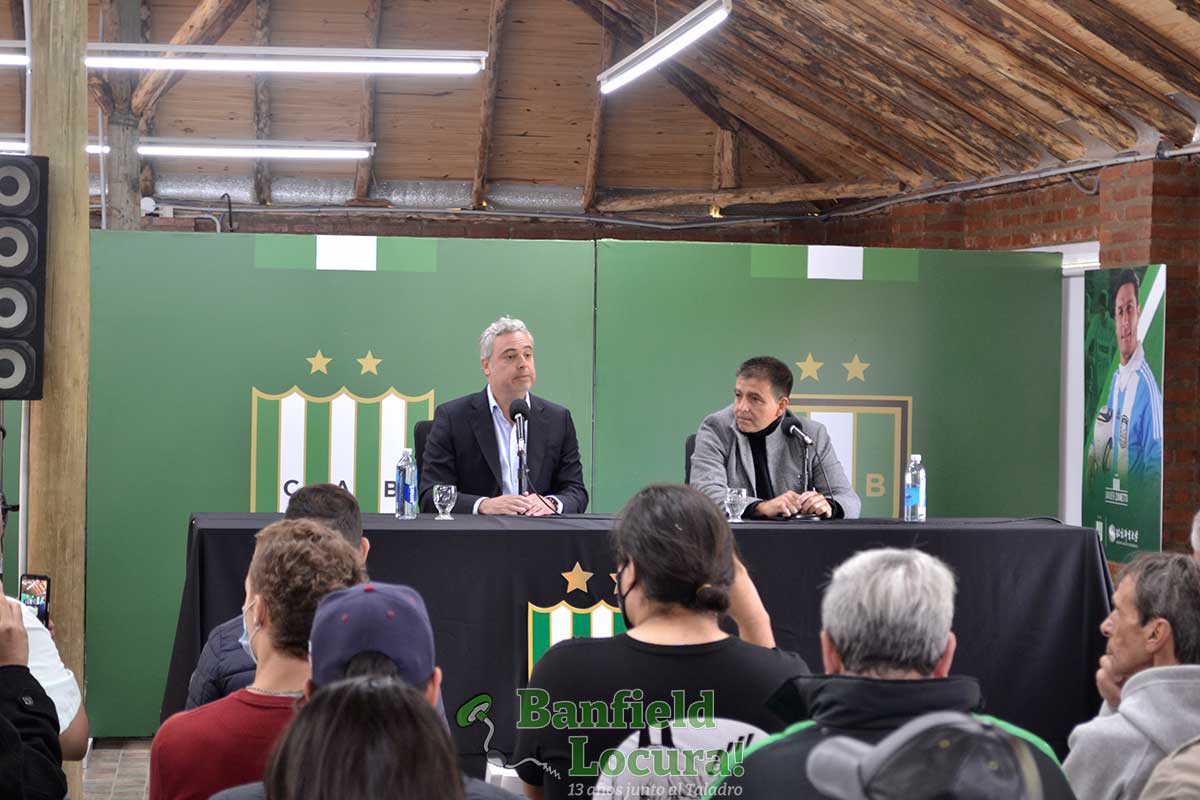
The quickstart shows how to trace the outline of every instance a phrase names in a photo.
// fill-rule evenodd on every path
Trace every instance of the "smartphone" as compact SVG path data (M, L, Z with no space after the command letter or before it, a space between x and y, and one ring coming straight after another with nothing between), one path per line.
M19 583L19 598L20 602L35 609L39 620L44 626L48 626L50 609L50 593L51 581L49 575L25 574L20 576Z

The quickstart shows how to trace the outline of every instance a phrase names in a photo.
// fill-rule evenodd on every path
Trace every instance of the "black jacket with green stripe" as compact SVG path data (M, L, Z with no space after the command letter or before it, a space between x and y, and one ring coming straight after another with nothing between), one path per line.
M884 680L857 677L817 675L791 679L770 699L769 706L776 715L794 722L782 732L762 740L747 750L740 763L741 775L733 774L709 787L707 798L737 797L741 800L777 800L781 798L824 798L807 778L806 766L809 752L827 736L846 735L873 745L915 717L938 710L971 713L1030 743L1041 778L1045 800L1075 799L1052 749L1041 738L1012 724L978 714L984 704L977 679L958 675L942 679Z

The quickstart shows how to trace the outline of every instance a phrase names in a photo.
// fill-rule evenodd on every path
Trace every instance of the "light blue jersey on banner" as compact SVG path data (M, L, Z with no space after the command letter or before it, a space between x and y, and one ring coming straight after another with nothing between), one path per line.
M1162 419L1162 399L1156 382L1140 345L1129 363L1118 368L1112 379L1107 404L1113 423L1113 443L1112 464L1115 476L1122 479L1141 474L1148 468L1156 469L1161 462L1163 432Z

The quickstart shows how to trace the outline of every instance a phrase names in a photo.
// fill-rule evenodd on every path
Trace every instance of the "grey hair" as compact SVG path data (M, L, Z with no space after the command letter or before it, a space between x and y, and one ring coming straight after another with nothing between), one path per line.
M1192 523L1190 538L1194 556L1200 559L1200 511L1198 511L1194 517Z
M1119 586L1127 578L1133 581L1134 597L1139 616L1139 624L1145 625L1157 618L1165 619L1170 625L1176 660L1181 664L1200 664L1200 616L1195 612L1200 606L1200 563L1185 554L1160 552L1142 554L1124 565L1115 577L1115 585Z
M509 333L524 332L529 336L531 345L533 344L533 336L522 320L505 316L501 316L484 329L480 337L480 353L481 359L487 359L491 357L494 341L497 336Z
M822 626L834 644L847 672L861 675L873 671L914 671L928 676L945 650L951 630L956 586L955 576L944 562L919 550L885 548L860 552L835 568L822 601Z

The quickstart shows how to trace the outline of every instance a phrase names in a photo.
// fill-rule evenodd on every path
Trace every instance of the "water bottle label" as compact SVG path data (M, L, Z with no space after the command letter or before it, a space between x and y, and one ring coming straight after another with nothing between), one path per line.
M904 500L905 506L913 506L918 504L920 496L920 491L918 486L914 485L905 485Z
M403 499L405 503L410 503L415 504L417 501L417 487L415 483L405 484L403 490Z

